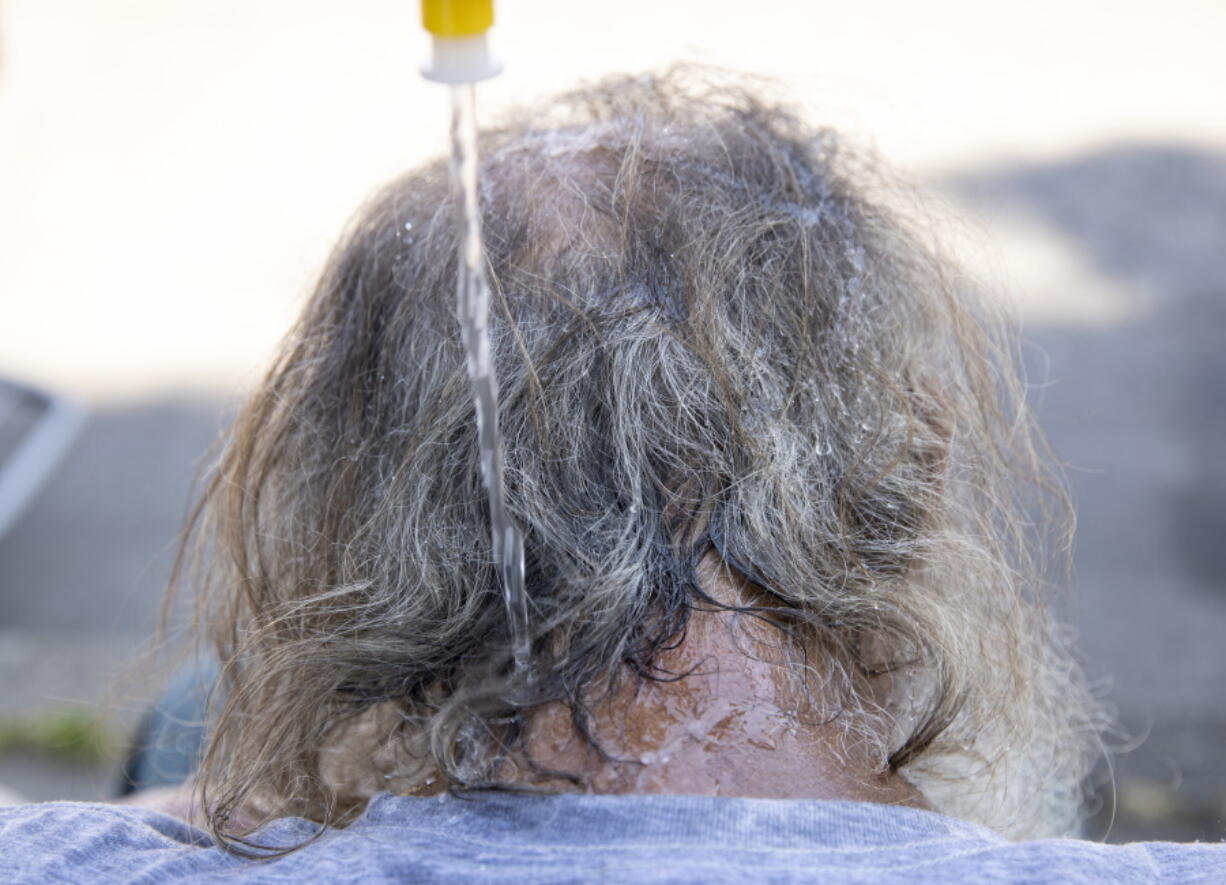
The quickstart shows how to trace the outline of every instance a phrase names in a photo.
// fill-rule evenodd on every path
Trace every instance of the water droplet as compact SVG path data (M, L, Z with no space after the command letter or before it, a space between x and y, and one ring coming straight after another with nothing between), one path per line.
M407 231L411 231L413 226L411 222L405 222L404 226L404 230Z

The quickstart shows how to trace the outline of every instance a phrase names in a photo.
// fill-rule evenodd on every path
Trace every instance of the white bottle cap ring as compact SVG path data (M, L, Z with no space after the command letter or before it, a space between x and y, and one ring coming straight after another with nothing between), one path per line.
M460 85L478 82L492 77L500 73L502 66L491 56L486 32L478 35L459 37L432 37L432 53L430 61L422 67L422 74L428 80L450 85Z

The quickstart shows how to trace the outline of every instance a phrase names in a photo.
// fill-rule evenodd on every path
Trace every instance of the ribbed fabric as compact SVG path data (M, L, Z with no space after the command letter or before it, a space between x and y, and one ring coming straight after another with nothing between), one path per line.
M0 809L0 883L81 882L367 882L688 882L959 883L963 882L1144 883L1226 883L1226 845L1149 843L1113 847L1071 839L1010 843L980 827L930 812L863 803L670 796L529 796L488 793L464 798L376 797L363 817L344 831L331 831L284 858L256 863L240 860L214 847L205 834L164 815L133 808L83 803L49 803ZM258 837L268 846L285 846L308 840L317 828L304 820L284 819L267 826Z

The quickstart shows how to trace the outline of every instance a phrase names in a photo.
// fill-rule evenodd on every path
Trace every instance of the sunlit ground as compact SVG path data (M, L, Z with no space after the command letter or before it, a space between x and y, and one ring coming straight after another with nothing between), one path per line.
M961 219L948 236L976 273L1022 312L1042 416L1070 473L1083 520L1073 609L1093 675L1108 681L1126 727L1149 740L1119 760L1119 836L1223 837L1226 799L1226 713L1219 704L1226 667L1226 565L1218 548L1226 497L1221 404L1226 396L1226 125L1225 4L1113 2L782 2L506 0L497 34L507 72L478 93L483 116L604 72L646 69L684 58L776 77L815 119L836 126L939 194L940 209ZM378 184L444 147L447 96L415 74L423 53L412 2L89 0L9 0L0 10L0 372L73 395L95 409L76 450L24 521L0 542L0 714L19 718L73 707L138 709L148 689L140 679L116 689L111 676L149 632L192 475L233 400L258 376L347 217ZM110 779L77 760L67 767L26 748L0 764L0 779L32 796L104 794Z

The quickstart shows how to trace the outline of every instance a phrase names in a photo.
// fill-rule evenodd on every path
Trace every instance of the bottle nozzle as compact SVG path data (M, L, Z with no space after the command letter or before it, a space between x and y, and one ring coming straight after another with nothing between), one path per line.
M432 36L432 53L430 61L422 68L423 76L430 80L451 85L474 83L494 76L500 72L501 66L490 53L487 34L494 22L493 0L421 0L422 26Z

